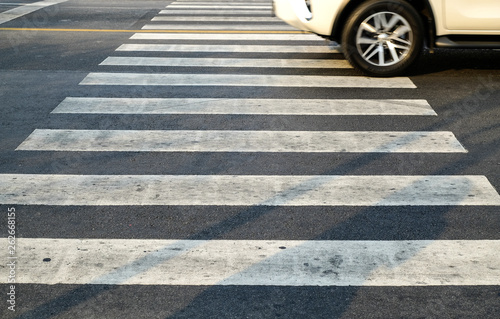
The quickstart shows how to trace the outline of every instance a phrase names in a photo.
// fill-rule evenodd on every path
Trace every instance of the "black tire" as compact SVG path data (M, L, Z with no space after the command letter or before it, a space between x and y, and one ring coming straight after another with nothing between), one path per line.
M420 54L423 48L424 32L422 21L417 11L404 0L373 0L364 3L354 10L348 19L342 34L342 45L345 58L355 67L367 75L384 77L400 75L411 65ZM369 27L361 27L364 25Z

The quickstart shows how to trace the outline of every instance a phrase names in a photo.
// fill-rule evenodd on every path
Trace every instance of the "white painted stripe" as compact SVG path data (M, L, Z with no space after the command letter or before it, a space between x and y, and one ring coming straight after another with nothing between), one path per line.
M244 1L246 2L238 1L173 1L167 6L186 5L206 5L213 6L217 5L238 6L271 6L271 3L268 1L256 1L258 2L250 1Z
M175 1L170 4L171 5L175 5L179 4L186 5L223 5L240 6L244 6L253 4L254 5L269 5L270 1L194 1L188 0L190 1Z
M168 285L229 285L316 286L495 286L500 285L500 240L352 241L300 241L278 240L182 240L128 239L70 239L20 238L15 242L19 257L16 261L16 283L45 284ZM9 262L8 249L1 249L0 258ZM7 276L0 276L0 283L7 283ZM45 258L50 258L50 262L43 262Z
M198 45L176 44L122 44L116 51L134 51L157 52L220 52L243 53L253 52L254 53L338 53L338 50L333 50L326 46L309 46L261 45Z
M241 9L252 10L257 10L266 9L271 10L273 6L267 5L199 5L191 4L187 5L183 4L171 4L166 7L168 9L177 9L175 8L184 9L211 9L215 10L224 9L229 9L237 11Z
M336 176L320 175L315 176L223 175L45 175L23 174L0 174L0 204L25 205L81 205L85 206L160 205L191 206L206 205L229 206L428 206L432 205L447 206L500 205L500 196L484 176L374 176L340 175Z
M224 58L172 58L150 57L108 57L100 65L140 66L158 66L181 67L218 67L259 68L318 68L349 69L353 67L345 60L329 59L246 59Z
M198 22L202 21L203 22L279 22L283 23L283 21L278 18L274 17L226 17L222 16L218 17L208 16L157 16L150 21L165 21L188 22Z
M269 4L269 0L261 0L259 1L251 0L205 0L206 1L201 0L178 0L171 3L209 3L207 4L214 3L236 3L234 4L240 3L245 4L252 3L256 3Z
M25 5L28 3L16 2L2 2L4 3L0 3L0 6L20 6Z
M271 6L272 4L271 2L267 1L173 1L167 6L186 5L217 5L238 6Z
M145 85L168 86L253 86L276 87L316 87L341 88L345 87L368 88L407 88L412 89L417 88L409 78L402 77L394 78L373 78L358 76L315 76L293 75L253 75L231 74L168 74L158 73L152 74L130 73L89 73L86 77L80 84L83 85Z
M187 4L185 3L200 4L218 4L216 3L225 4L233 4L237 5L240 4L244 5L253 4L260 4L265 5L269 4L269 1L264 0L258 1L238 0L226 0L228 1L216 0L205 1L197 0L178 0L171 3L180 3Z
M257 14L269 16L271 15L271 10L191 10L173 9L168 10L161 10L158 14L165 15L222 15L235 15L233 16L242 15L257 15Z
M83 97L68 97L54 109L52 113L66 113L123 114L228 114L283 115L396 115L433 116L437 115L426 100L354 100L316 99L232 99L170 98L166 99L158 98L105 98Z
M66 2L68 0L46 0L40 1L34 3L20 4L21 6L5 11L0 13L0 25L7 22L18 18L46 7L56 5L60 3Z
M183 2L181 3L173 2L165 8L181 8L185 9L194 8L196 9L201 8L226 9L253 9L257 8L258 9L271 9L272 7L271 3L246 3L248 4L242 3L234 3L212 2L202 3L198 2L198 3L193 2L189 3Z
M279 31L298 30L291 26L284 24L250 24L246 25L238 24L225 24L221 25L211 24L147 24L142 27L143 30L228 30L232 31L236 30L251 31L253 30L258 31Z
M322 44L326 49L325 40L314 34L275 34L259 33L255 34L249 33L227 33L223 34L219 33L136 33L129 38L133 40L226 40L251 41L249 40L258 41L316 41L320 44Z
M235 131L225 130L221 131L167 130L66 130L36 129L16 150L71 151L111 151L118 152L122 151L145 152L312 152L409 153L465 153L466 151L451 132L385 132L374 131L362 132L340 131Z
M206 1L200 0L177 0L171 3L206 3L210 4L212 3L235 4L241 3L242 4L250 4L248 3L257 4L269 4L269 0L262 0L258 1L252 0L213 0Z
M204 3L211 4L215 3L228 4L241 4L245 5L250 4L260 4L265 5L270 4L268 0L255 1L241 0L230 0L224 1L221 0L207 1L187 0L178 0L174 2L171 3L195 3L193 4L200 3Z

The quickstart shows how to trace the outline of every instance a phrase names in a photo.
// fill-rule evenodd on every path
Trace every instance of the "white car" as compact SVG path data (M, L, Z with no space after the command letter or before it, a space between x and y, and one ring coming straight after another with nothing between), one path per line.
M432 51L435 47L454 48L500 48L500 0L273 0L273 10L278 17L298 29L315 33L340 44L346 59L354 66L370 76L392 76L400 74L412 64L426 45Z

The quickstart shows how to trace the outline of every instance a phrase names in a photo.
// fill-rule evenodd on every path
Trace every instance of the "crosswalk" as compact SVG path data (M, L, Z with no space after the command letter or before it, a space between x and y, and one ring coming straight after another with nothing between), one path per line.
M361 100L357 99L294 99L292 104L289 99L250 99L228 98L131 98L67 97L51 112L55 114L136 114L140 115L149 114L217 114L276 115L311 115L358 115L362 116L371 115L389 115L438 116L426 100L368 99Z
M334 176L322 175L318 176L198 175L124 175L120 176L108 175L1 175L2 183L9 185L9 189L2 189L4 201L33 205L162 205L189 206L202 205L225 206L398 206L409 205L414 206L445 205L500 205L499 196L485 178L480 176ZM6 194L10 191L15 194Z
M231 74L190 74L126 73L91 73L80 83L84 85L117 85L138 86L142 85L153 86L245 86L258 87L262 86L267 87L314 87L337 88L415 88L414 84L407 78L391 78L382 80L381 81L363 77L351 76L324 76L292 75L288 76L278 75Z
M308 286L409 286L500 285L500 240L366 240L362 241L306 240L253 240L127 239L19 238L18 283L55 284ZM269 1L186 1L172 2L137 33L100 64L101 68L118 66L128 69L123 72L91 72L80 82L81 88L104 87L146 87L160 90L165 87L185 87L194 92L205 87L250 90L254 88L287 88L410 91L418 88L408 77L375 79L357 75L324 75L313 73L327 69L352 70L345 60L330 58L337 53L316 36L296 32L270 15ZM258 207L359 207L500 206L500 196L484 175L381 175L374 171L368 175L223 175L195 175L189 174L165 175L25 174L0 174L0 205L105 206ZM407 131L392 129L373 131L361 129L351 131L223 129L110 130L37 128L17 148L16 152L75 152L186 153L189 157L200 153L299 154L306 156L319 153L334 154L466 154L467 150L452 132L435 130ZM77 114L83 117L93 115L169 115L197 117L200 122L206 115L259 116L362 116L376 121L379 116L438 117L426 99L295 99L278 96L271 98L244 98L237 96L206 97L178 96L151 97L117 96L68 96L52 111L53 116ZM285 75L275 71L280 69L309 70L312 74ZM247 56L234 58L233 53L273 55L269 58ZM169 69L178 67L204 71L178 73ZM143 67L163 67L162 72L144 72ZM186 53L212 53L217 56L182 56ZM226 68L238 68L239 72L217 72ZM300 55L291 59L287 54Z
M222 58L166 58L144 57L108 57L99 65L142 66L193 67L227 67L250 68L321 68L348 69L352 67L345 60L330 60L298 59L244 59Z
M207 45L185 44L124 44L117 49L117 51L146 52L197 52L230 53L329 53L332 51L328 48L323 46L290 46L248 45Z
M2 24L24 16L28 14L44 8L62 3L68 0L44 0L31 3L25 4L18 2L3 4L6 5L11 5L16 7L5 11L0 13L0 24Z
M463 147L450 132L420 132L411 134L406 132L390 131L379 132L311 131L274 131L206 130L202 131L190 130L126 130L51 130L37 129L16 149L21 150L70 151L88 151L181 152L320 152L387 153L394 152L413 153L417 152L454 153L466 152Z
M62 281L69 284L160 285L218 285L303 286L389 286L500 285L498 270L492 268L491 260L496 258L500 245L499 241L299 241L219 240L204 241L91 239L85 240L29 239L25 243L29 271L26 276L26 282L56 284ZM36 261L43 259L55 245L59 249L50 255L56 260L64 260L65 264L59 266L57 278L52 272L36 271L39 266ZM465 272L469 274L465 278L456 274ZM332 260L332 250L335 254ZM96 268L97 263L102 267Z

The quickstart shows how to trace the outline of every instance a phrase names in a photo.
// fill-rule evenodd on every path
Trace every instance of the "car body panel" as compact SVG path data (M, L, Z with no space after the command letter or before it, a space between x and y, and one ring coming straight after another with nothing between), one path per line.
M448 30L487 31L494 31L498 32L500 29L500 1L496 0L444 0L444 25Z
M427 0L433 12L436 36L451 35L500 35L500 0ZM291 25L301 30L310 32L329 37L331 36L335 21L350 0L310 0L311 11L307 7L304 0L274 0L274 6L275 14L281 19Z
M310 12L304 0L274 0L274 6L276 15L281 19L291 25L301 30L316 33L322 35L330 35L332 31L335 18L340 12L340 10L348 0L311 0L311 10Z

